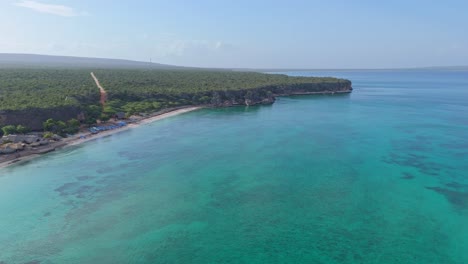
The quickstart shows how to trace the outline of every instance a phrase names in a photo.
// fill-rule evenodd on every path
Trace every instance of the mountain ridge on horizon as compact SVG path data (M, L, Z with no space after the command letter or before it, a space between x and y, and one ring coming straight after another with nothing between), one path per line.
M136 69L164 69L168 70L195 69L199 69L199 68L179 66L156 63L121 59L99 58L89 57L65 56L19 53L0 53L0 68L17 67L21 68L34 67L56 67L79 68L118 68L123 69L127 68Z
M0 53L0 68L10 68L14 67L23 68L34 67L55 67L78 68L103 68L134 69L188 70L223 70L246 71L269 71L273 72L286 71L346 71L369 70L377 71L386 70L468 70L468 65L452 66L435 66L413 67L389 68L321 68L233 68L210 68L198 67L180 66L165 64L124 59L89 57L54 55L19 53Z

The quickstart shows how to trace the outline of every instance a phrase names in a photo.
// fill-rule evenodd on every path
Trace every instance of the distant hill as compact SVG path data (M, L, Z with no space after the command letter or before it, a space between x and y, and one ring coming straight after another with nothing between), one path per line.
M53 67L76 68L96 68L119 69L169 69L167 70L176 69L198 69L196 68L184 67L169 65L154 63L136 61L116 59L91 58L83 57L59 56L28 54L20 54L0 53L0 68L48 68Z
M433 66L427 67L397 68L334 68L336 69L330 68L235 68L231 70L242 72L268 72L272 73L283 72L323 72L321 71L330 72L339 72L344 71L342 72L363 71L428 71L432 70L445 71L468 71L468 66Z

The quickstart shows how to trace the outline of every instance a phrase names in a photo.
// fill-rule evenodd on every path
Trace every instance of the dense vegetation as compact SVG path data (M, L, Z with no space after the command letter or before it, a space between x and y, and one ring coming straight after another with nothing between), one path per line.
M60 70L52 69L44 70L38 69L34 70L24 69L0 69L0 110L15 110L37 108L49 108L74 105L78 106L84 103L91 103L99 99L99 92L90 76L89 71L81 70Z
M225 92L247 90L264 87L277 86L285 86L299 84L348 82L345 80L341 80L333 78L322 78L290 77L286 75L272 74L266 74L251 72L213 71L165 71L143 70L99 70L95 72L104 88L109 92L109 102L104 110L106 114L112 114L118 111L122 111L130 114L154 110L182 105L199 104L208 104L212 103L213 97L213 92Z
M75 119L71 119L66 122L58 120L49 119L43 123L43 125L44 131L53 133L64 136L64 135L77 133L79 131L80 123L79 121Z
M17 122L6 121L2 122L1 117L2 113L16 112L17 117L34 111L37 117L41 119L39 124L52 117L47 115L54 114L53 118L67 121L79 112L85 113L79 121L92 124L98 119L105 120L119 112L124 112L127 116L137 113L154 111L175 106L208 104L217 105L226 100L230 100L235 104L242 104L243 100L251 98L255 99L271 97L275 94L287 94L283 89L302 89L306 88L306 92L339 89L350 86L350 81L331 78L289 77L285 75L248 72L187 70L127 70L109 69L93 70L102 85L106 90L108 95L108 100L104 108L99 103L99 91L90 75L91 69L0 69L0 125L30 125ZM70 113L67 117L60 118L57 112ZM62 127L63 124L55 124L55 127ZM30 127L37 129L37 124Z
M65 136L70 134L74 134L78 132L81 124L77 119L71 119L65 122L59 120L49 119L42 123L43 129L46 134L51 135L58 134L56 135ZM5 136L15 134L25 134L31 131L30 129L22 125L16 125L18 126L10 125L5 125L0 130L0 136Z
M24 134L30 131L29 130L29 129L24 126L20 125L16 126L12 125L8 125L3 127L2 128L0 132L1 135L19 134Z

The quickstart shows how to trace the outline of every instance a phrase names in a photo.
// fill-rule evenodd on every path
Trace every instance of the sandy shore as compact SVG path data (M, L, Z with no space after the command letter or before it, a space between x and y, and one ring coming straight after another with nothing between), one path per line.
M134 123L131 123L124 127L118 129L101 132L97 134L86 133L76 134L73 138L69 140L65 139L67 146L73 146L81 144L90 141L118 133L131 129L163 119L185 113L200 109L202 107L189 107L185 108L179 109L168 112L148 117L142 119ZM87 138L79 138L84 135Z
M125 131L131 129L163 119L185 113L197 110L203 107L187 107L175 110L142 118L141 120L131 123L124 127L118 129L101 132L97 134L93 134L86 132L79 133L73 136L56 143L53 143L42 150L48 152L58 149L65 148L69 146L74 146L111 135ZM21 156L17 158L12 154L11 158L7 158L6 160L0 162L0 169L14 164L27 161L36 158L45 154L38 154L37 152L27 151L18 152Z

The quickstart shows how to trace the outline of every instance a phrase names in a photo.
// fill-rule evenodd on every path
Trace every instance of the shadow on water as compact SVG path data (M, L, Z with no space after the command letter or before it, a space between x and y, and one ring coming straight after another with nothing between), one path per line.
M334 94L315 94L297 95L281 96L277 97L277 100L280 100L284 98L287 99L301 100L302 101L314 99L314 100L318 100L326 98L329 99L347 99L351 98L351 93L336 93Z
M273 104L264 104L266 105L261 105L245 106L243 105L227 107L214 108L210 108L202 109L192 113L203 117L207 117L212 118L210 117L218 118L218 116L223 116L223 118L236 117L236 118L241 117L244 115L255 115L259 114L262 110L271 108Z
M256 105L248 106L242 105L229 107L217 108L213 108L209 109L209 110L225 114L232 114L246 112L257 112L259 111L263 108L269 108L274 104L264 104L262 105Z

